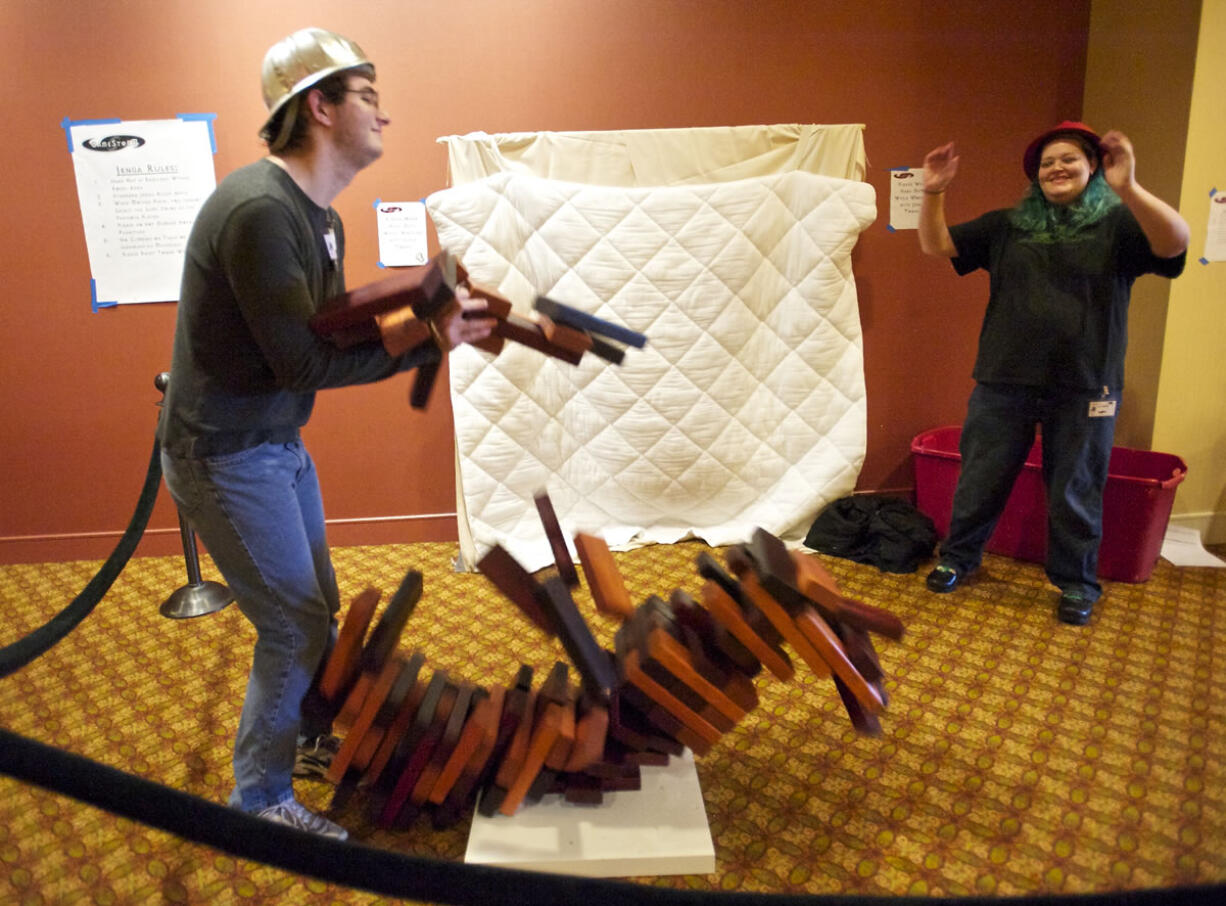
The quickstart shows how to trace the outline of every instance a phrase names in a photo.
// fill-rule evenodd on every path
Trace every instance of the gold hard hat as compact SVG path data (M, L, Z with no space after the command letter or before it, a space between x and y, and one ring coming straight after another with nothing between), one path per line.
M290 99L330 75L343 70L363 66L373 69L373 65L362 50L355 42L329 30L311 27L299 30L273 45L266 54L262 66L262 90L270 121Z

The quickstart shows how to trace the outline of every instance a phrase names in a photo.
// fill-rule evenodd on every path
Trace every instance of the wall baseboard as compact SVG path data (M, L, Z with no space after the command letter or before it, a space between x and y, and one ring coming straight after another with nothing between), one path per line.
M456 513L438 513L347 519L331 519L327 521L329 544L334 547L344 547L403 543L446 542L458 540ZM0 538L0 565L9 564L106 560L123 535L122 531L53 535L11 536ZM178 526L171 528L147 527L135 552L134 557L170 556L184 552Z
M1210 545L1226 544L1226 512L1211 512L1207 512L1172 515L1169 520L1170 524L1186 528L1194 528L1199 532L1203 544Z

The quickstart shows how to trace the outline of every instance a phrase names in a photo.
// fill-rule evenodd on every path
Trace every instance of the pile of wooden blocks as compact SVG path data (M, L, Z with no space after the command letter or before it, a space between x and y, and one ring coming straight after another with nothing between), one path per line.
M777 538L759 528L748 543L727 549L726 569L704 552L696 564L704 583L700 603L680 589L633 605L608 546L596 536L578 533L573 540L596 610L619 621L612 652L598 644L571 595L582 583L547 496L535 499L557 566L539 581L500 547L493 547L477 568L542 631L559 638L571 663L557 662L536 687L533 668L522 664L508 685L486 688L426 667L424 654L397 651L399 637L422 592L422 574L410 571L367 638L380 594L370 588L353 601L318 682L318 693L334 707L336 732L344 738L329 775L338 786L332 808L340 808L358 794L366 798L372 820L381 827L405 827L425 810L439 828L460 820L477 803L482 815L509 814L551 792L573 802L598 804L606 792L638 789L641 765L664 764L687 748L701 757L758 705L754 679L764 671L785 682L794 676L793 656L820 677L830 677L855 729L863 734L880 734L879 715L887 703L884 675L870 635L901 639L904 625L890 612L847 598L817 559L789 549Z

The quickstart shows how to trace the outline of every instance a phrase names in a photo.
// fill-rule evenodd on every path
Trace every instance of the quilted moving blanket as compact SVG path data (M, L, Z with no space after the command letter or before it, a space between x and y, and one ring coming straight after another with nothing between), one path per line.
M461 552L468 566L497 542L532 571L553 561L532 498L546 490L568 537L580 530L599 535L615 549L698 537L712 545L739 543L757 526L785 538L799 538L823 505L852 491L865 455L866 423L861 330L850 256L859 233L876 218L875 191L867 183L795 172L723 183L649 188L600 187L504 173L435 193L426 200L442 246L459 257L475 282L497 289L525 312L539 293L648 335L646 349L629 349L620 368L588 354L577 368L510 343L497 358L466 346L451 353L449 369L457 438Z

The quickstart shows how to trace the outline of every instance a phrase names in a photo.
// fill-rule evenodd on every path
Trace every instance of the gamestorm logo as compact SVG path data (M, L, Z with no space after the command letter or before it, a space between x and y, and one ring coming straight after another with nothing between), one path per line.
M83 143L84 147L94 151L107 152L119 151L128 148L137 148L145 144L145 139L137 136L125 135L113 135L94 139L86 139Z

